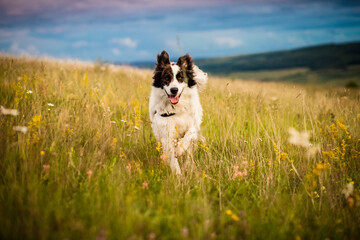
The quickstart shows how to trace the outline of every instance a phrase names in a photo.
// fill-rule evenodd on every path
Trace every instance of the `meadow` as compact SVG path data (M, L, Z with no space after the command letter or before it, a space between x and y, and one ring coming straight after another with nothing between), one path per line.
M226 75L228 77L237 79L252 80L263 81L268 82L268 81L297 83L319 85L332 86L354 88L359 87L360 83L360 65L347 66L347 69L342 69L332 68L328 69L312 70L308 68L295 68L291 69L271 70L247 71L237 72Z
M109 65L4 57L0 59L0 223L0 239L7 239L224 239L360 239L360 91L352 89L267 82L263 83L222 78L210 77L207 88L200 95L204 111L202 133L207 141L199 142L193 157L184 156L180 161L183 176L175 176L161 158L162 148L152 135L147 108L153 71Z

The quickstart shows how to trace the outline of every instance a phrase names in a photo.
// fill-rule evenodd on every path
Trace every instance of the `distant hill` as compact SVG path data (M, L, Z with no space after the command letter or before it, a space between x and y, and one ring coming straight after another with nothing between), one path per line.
M205 71L210 73L224 75L246 71L272 70L301 68L307 68L311 70L338 69L346 69L348 66L360 64L360 42L354 42L356 43L336 44L329 44L302 48L293 50L283 51L279 51L264 53L226 57L220 58L198 59L196 60L196 64Z
M217 58L195 59L195 63L203 70L211 74L229 77L236 79L245 79L263 81L292 82L300 83L323 84L337 86L350 86L355 87L360 86L360 42L337 44L330 44L307 47L293 50L279 51L264 53L244 55ZM149 68L153 69L155 65L155 59L154 61L131 63L130 65L142 68Z

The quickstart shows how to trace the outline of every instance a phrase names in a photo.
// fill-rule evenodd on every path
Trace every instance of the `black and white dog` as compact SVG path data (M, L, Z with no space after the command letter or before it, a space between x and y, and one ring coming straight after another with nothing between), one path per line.
M162 145L166 161L170 166L173 172L177 174L181 174L181 172L177 158L185 153L191 146L192 142L196 142L200 134L200 127L202 120L203 111L200 102L198 91L204 87L207 81L207 74L202 71L193 63L193 59L187 54L179 58L177 62L170 62L168 52L164 51L157 56L157 64L154 72L152 88L149 104L149 109L151 124L155 137Z

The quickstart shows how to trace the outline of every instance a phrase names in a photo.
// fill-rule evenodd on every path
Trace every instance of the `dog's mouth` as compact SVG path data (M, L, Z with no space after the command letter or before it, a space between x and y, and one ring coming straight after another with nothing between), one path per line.
M176 104L178 103L182 93L182 91L179 95L175 94L176 95L170 94L170 95L165 91L170 100L170 101L172 104Z
M179 101L181 94L177 95L179 96L175 95L168 95L169 98L171 103L173 104L177 104Z

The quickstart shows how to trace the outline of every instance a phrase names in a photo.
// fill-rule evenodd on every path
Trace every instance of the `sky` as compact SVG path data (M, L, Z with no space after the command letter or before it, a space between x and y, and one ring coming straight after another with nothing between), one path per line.
M62 59L69 58L90 61L99 60L116 62L155 61L157 54L165 49L173 60L186 53L196 58L218 57L298 48L318 44L360 41L360 1L316 0L124 0L0 0L0 52L16 55L49 56Z

